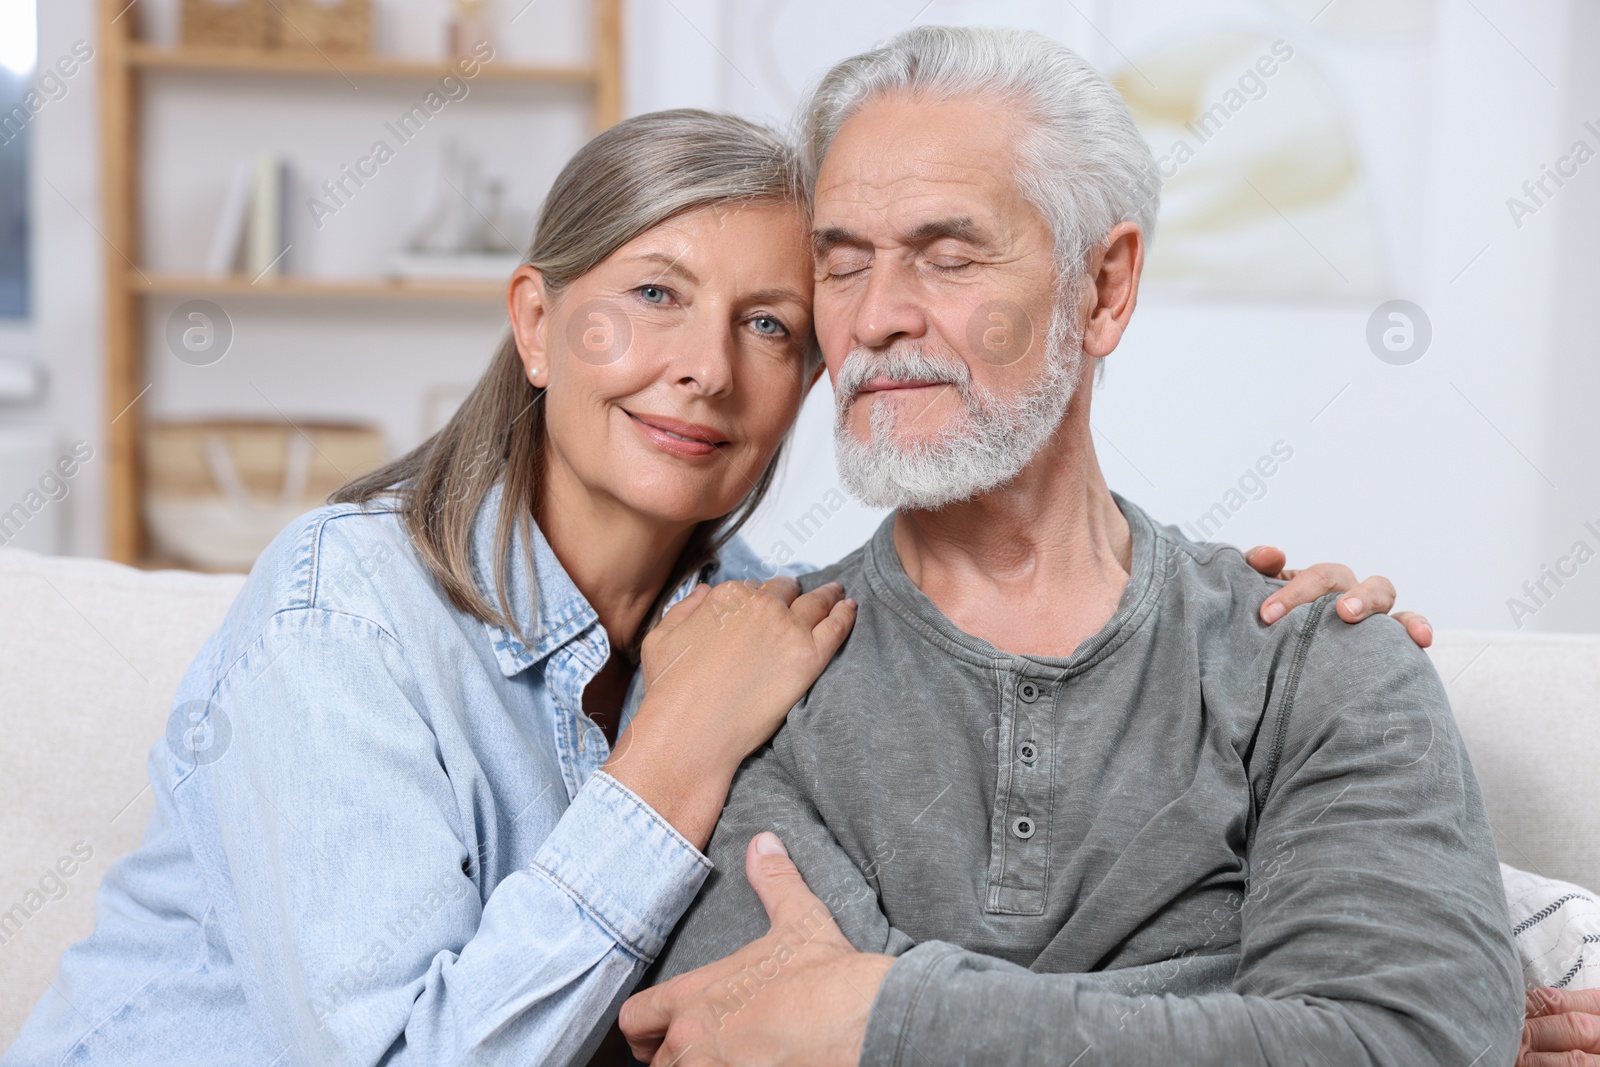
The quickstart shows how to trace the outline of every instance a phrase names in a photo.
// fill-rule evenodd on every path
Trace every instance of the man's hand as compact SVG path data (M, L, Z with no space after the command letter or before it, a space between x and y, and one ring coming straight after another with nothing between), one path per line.
M1269 624L1277 621L1294 608L1313 601L1331 592L1344 593L1335 606L1338 617L1349 623L1355 623L1374 614L1388 614L1394 605L1395 591L1392 583L1382 576L1375 576L1358 583L1352 570L1341 564L1321 563L1299 570L1283 570L1287 558L1280 549L1262 545L1245 553L1245 559L1253 568L1267 577L1285 580L1289 583L1264 601L1260 610L1263 621ZM1416 612L1402 611L1394 614L1395 620L1401 623L1418 646L1425 648L1432 644L1433 632L1426 618Z
M893 960L886 956L858 952L842 935L827 908L811 893L776 835L761 832L751 840L746 857L747 876L770 917L770 933L728 957L631 997L623 1006L618 1020L635 1057L656 1067L703 1067L707 1065L806 1065L853 1067L859 1059L872 1003Z
M1516 1067L1600 1067L1600 990L1576 991L1545 988L1528 991L1525 1027Z

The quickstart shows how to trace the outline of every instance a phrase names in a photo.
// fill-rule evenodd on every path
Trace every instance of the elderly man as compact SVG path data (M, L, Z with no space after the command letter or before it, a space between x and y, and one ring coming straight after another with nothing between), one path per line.
M709 851L718 868L661 963L664 984L632 998L620 1018L636 1054L659 1063L1082 1064L1508 1064L1517 1052L1523 993L1489 826L1441 685L1424 655L1386 618L1345 627L1325 598L1268 627L1257 610L1274 588L1229 547L1192 543L1107 489L1090 440L1091 374L1129 325L1156 206L1152 159L1119 97L1082 59L1038 34L920 27L832 69L805 112L816 177L817 326L838 401L837 449L843 479L865 501L898 509L865 547L805 584L841 579L861 607L849 642L770 746L743 768Z

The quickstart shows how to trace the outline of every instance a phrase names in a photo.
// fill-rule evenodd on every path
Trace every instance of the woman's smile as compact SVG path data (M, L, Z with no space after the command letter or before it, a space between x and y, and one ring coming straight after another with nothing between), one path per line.
M713 427L652 414L640 414L621 409L639 430L642 437L655 447L670 454L687 458L697 458L713 455L731 443L725 433Z

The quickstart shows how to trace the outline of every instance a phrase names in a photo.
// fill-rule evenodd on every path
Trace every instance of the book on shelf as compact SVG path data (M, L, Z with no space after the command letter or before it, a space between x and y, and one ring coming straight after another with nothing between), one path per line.
M289 243L286 230L289 177L287 161L273 153L263 153L251 160L242 162L233 174L220 211L205 265L205 273L212 277L226 277L242 272L251 279L281 276L285 271Z
M285 256L288 250L285 230L287 185L286 162L275 154L263 153L256 160L249 230L246 242L246 271L252 279L264 276L280 277L285 271Z
M237 167L230 182L217 223L206 262L205 272L208 276L221 277L233 274L237 271L243 247L246 223L249 216L254 177L254 166L249 162L242 162Z

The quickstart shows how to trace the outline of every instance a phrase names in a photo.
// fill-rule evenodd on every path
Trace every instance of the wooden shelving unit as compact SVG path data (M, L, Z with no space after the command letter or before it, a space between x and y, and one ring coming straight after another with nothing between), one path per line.
M313 75L427 80L439 78L451 70L446 64L373 56L197 47L169 48L133 42L128 49L128 62L136 69L271 74L300 76ZM588 86L595 82L595 68L580 66L509 66L490 62L482 66L474 81L554 83Z
M127 285L139 295L169 295L203 297L312 298L329 298L345 300L424 299L497 302L505 300L506 286L504 282L436 280L315 278L300 276L267 277L255 282L243 276L224 277L148 272L128 272Z
M428 82L444 76L448 64L362 55L155 46L132 38L134 18L124 16L128 0L100 0L101 63L102 183L104 206L106 317L106 402L108 470L108 552L112 559L131 564L148 562L148 544L142 520L142 426L140 397L147 384L143 371L143 300L151 296L179 296L350 301L402 299L491 302L505 298L502 283L299 277L252 279L155 272L141 268L140 224L138 216L143 76L151 72L189 72L210 77L323 75L338 82L371 79ZM575 86L589 89L593 129L598 132L621 119L622 0L591 0L594 25L594 61L588 66L518 66L502 63L483 64L477 78L507 84Z

